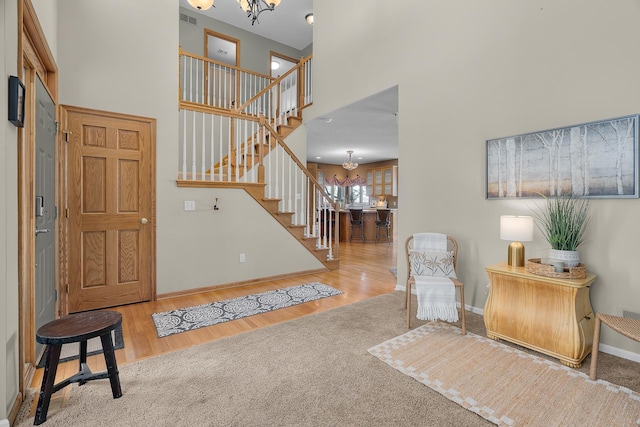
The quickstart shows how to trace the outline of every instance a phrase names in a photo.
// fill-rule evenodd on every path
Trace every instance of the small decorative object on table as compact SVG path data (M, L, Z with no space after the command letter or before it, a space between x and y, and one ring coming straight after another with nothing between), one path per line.
M549 277L567 279L581 279L586 277L586 265L580 264L574 267L567 267L565 266L561 272L556 271L556 266L553 264L543 264L541 258L531 258L525 262L525 268L529 273Z

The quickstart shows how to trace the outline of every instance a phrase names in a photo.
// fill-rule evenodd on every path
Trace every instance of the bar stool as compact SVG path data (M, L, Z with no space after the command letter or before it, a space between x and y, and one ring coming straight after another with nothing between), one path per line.
M111 332L123 322L121 313L113 311L94 311L74 314L66 316L48 323L39 328L36 334L37 342L47 345L48 349L40 393L34 421L34 425L39 425L46 421L47 414L52 394L72 383L76 382L82 385L92 380L109 378L114 399L122 396L121 388ZM54 384L61 351L63 344L79 342L80 351L79 356L79 372L57 384ZM100 337L103 349L107 370L100 373L92 373L87 364L87 340L96 337Z
M390 215L391 209L376 209L376 244L379 238L379 231L381 228L386 230L386 238L388 243L390 243Z
M364 230L364 226L363 209L350 209L350 220L351 226L350 243L352 239L356 229L360 229L360 236L363 242L365 241Z

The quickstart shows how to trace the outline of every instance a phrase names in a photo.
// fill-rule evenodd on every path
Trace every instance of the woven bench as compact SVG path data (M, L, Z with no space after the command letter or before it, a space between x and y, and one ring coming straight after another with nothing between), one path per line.
M593 344L590 369L590 379L595 380L596 378L597 362L599 346L601 323L605 323L607 325L613 330L633 340L640 342L640 320L599 313L596 316L594 332Z

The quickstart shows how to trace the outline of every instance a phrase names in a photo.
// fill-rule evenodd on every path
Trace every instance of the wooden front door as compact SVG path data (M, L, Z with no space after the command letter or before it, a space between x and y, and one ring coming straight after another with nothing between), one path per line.
M69 243L69 313L151 300L155 293L155 183L155 120L99 111L63 106L62 111L63 130L68 132L68 205Z

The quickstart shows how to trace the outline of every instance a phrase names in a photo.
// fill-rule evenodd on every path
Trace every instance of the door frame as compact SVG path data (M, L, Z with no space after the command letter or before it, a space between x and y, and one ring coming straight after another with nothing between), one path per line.
M16 401L17 408L12 408L12 414L19 406L35 372L36 357L35 348L35 230L35 106L35 78L39 76L55 105L58 106L58 81L57 66L41 27L31 0L20 0L18 4L18 69L26 86L25 111L25 127L18 130L18 280L19 304L19 395ZM65 229L59 213L55 231L57 248L56 261L58 271L56 278L56 290L61 296L60 285L66 274L65 265L63 261L66 248L64 238ZM58 135L56 142L56 206L61 207L66 197L64 186L60 182L64 168L64 147ZM59 297L55 315L59 316L66 310ZM56 121L58 113L56 108Z

